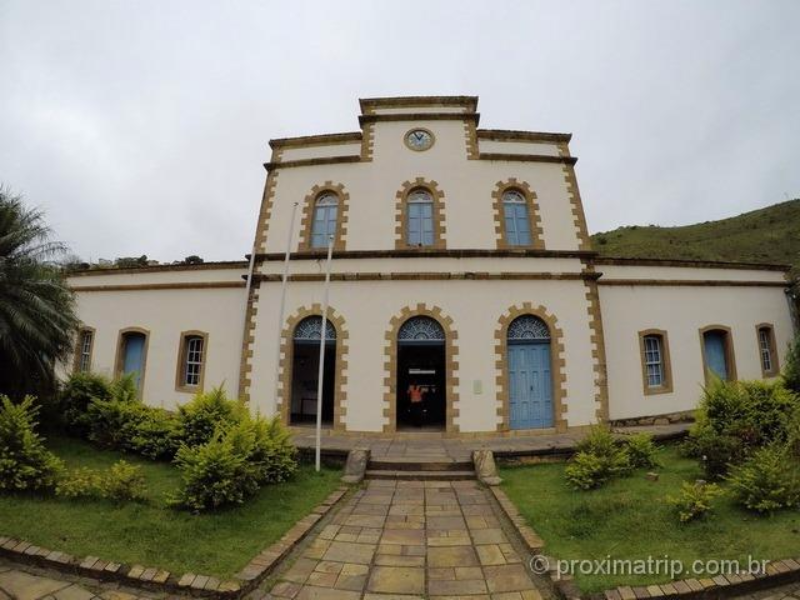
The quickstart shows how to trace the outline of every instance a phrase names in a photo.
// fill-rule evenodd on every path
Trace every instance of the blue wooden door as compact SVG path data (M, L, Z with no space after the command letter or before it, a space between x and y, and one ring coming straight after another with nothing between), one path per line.
M143 367L145 335L140 334L128 334L125 339L123 370L123 374L136 373L135 380L137 388L140 386Z
M510 429L518 429L544 428L553 426L552 386L549 342L542 343L512 344L508 346L508 362L510 413Z
M720 378L724 380L728 380L728 369L725 349L726 333L718 331L711 331L704 334L705 355L706 367L714 373Z

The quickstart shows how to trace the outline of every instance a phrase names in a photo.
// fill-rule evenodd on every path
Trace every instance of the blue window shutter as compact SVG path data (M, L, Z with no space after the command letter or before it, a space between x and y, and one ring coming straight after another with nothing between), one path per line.
M420 206L423 208L422 222L423 228L422 245L433 245L434 241L433 212L432 204L427 203Z
M412 245L419 245L422 241L422 234L421 211L420 212L421 205L417 204L408 204L407 244Z
M323 248L327 247L328 237L336 234L336 230L338 206L334 205L321 205L315 207L314 219L312 231L312 248Z
M528 213L528 207L524 204L519 204L515 206L516 212L516 218L517 240L518 245L530 245L531 241Z

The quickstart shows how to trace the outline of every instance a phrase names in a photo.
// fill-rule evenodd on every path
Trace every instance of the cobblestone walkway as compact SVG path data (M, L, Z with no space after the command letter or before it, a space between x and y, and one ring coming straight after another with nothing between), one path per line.
M438 482L370 481L365 490L358 491L305 549L302 554L271 589L269 597L302 600L385 600L401 596L405 600L416 598L469 598L473 600L539 600L550 595L546 588L538 589L530 577L525 557L520 555L505 533L489 499L489 493L472 481Z

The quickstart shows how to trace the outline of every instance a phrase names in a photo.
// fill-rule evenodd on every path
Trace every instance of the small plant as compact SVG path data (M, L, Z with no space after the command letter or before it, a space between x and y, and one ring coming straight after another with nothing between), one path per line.
M759 449L743 464L734 468L728 478L732 495L736 502L751 510L763 513L796 506L800 500L800 480L797 464L791 456L787 446L775 444L774 445Z
M703 481L698 481L694 483L683 482L679 496L667 498L668 503L676 509L680 522L685 523L700 519L705 518L713 511L713 505L714 499L722 494L722 491L718 485L712 483L710 484Z
M618 442L608 428L604 426L596 426L591 428L589 434L576 445L577 452L565 470L565 477L574 488L586 490L599 487L613 478L629 474L633 468L626 448Z
M147 494L147 490L143 473L140 467L132 465L121 459L108 470L104 472L84 467L72 470L60 480L55 490L57 495L69 498L83 498L81 497L108 499L119 503L127 501L145 501Z
M658 458L658 449L654 443L652 436L644 433L629 436L626 440L626 449L632 468L652 468L660 465Z
M256 473L256 477L260 484L267 484L283 482L290 478L297 470L297 449L291 442L290 434L277 417L266 419L259 417L252 419L248 418L247 421L253 429L254 439L253 447L249 460Z
M131 450L153 460L162 459L172 459L180 445L180 423L176 414L157 408L145 407L136 422L132 437L128 442Z
M131 501L142 501L146 499L147 491L145 480L141 467L132 465L121 459L111 467L101 480L101 491L102 497L118 502Z
M63 464L54 454L47 450L41 437L36 431L38 407L34 405L35 398L27 396L18 404L13 403L7 396L0 394L0 492L47 489L54 487L63 469Z
M223 387L217 387L206 393L199 393L187 404L179 408L182 442L189 446L195 446L204 444L211 440L220 428L224 429L240 421L246 411L239 401L228 399Z

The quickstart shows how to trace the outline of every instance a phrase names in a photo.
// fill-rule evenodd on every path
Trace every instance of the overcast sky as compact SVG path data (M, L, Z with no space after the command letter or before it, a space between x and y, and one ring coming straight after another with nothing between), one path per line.
M573 132L572 147L590 229L595 232L626 224L684 224L730 216L800 195L800 0L571 2L370 2L164 1L0 0L0 181L46 210L53 228L84 260L143 254L166 261L197 253L207 259L240 259L250 248L265 176L261 164L269 158L269 138L356 130L359 96L478 94L482 127Z

